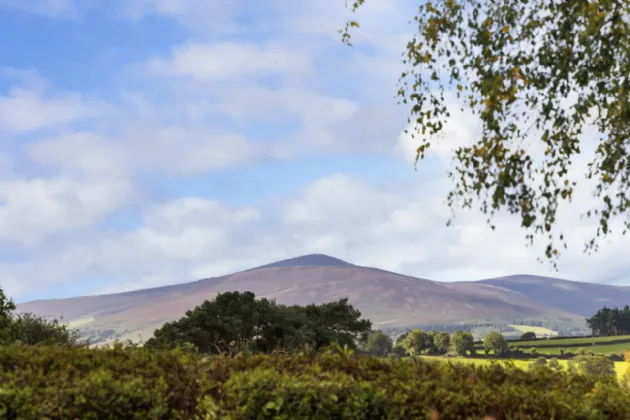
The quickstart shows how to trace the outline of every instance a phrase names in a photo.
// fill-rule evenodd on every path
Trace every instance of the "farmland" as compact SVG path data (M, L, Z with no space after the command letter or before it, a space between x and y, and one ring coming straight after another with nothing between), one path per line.
M609 337L584 337L551 339L547 340L517 341L509 341L511 347L519 349L526 352L530 352L535 348L537 353L549 355L559 355L563 353L575 353L581 348L588 352L609 356L615 354L621 354L630 350L630 336L613 336Z
M509 327L521 333L532 332L539 336L557 336L558 332L548 328L533 326L510 324L509 323Z

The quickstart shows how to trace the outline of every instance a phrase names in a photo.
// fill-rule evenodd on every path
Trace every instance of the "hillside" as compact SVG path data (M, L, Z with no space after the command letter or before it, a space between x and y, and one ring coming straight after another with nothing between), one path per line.
M576 293L575 288L587 284L569 282L574 288L549 286L545 288L544 279L535 287L528 283L495 279L476 282L444 283L402 275L374 268L358 266L324 255L309 255L270 264L233 274L189 283L116 294L28 302L18 305L19 311L60 318L100 339L118 337L144 339L165 322L183 316L186 311L221 292L252 290L257 296L270 298L285 304L299 304L320 303L346 297L379 327L401 327L413 325L473 322L510 323L517 319L548 320L560 320L567 323L583 324L583 308L578 312L569 305L559 305L563 293L585 299L590 294L590 307L599 307L610 286L588 285L588 292ZM549 287L555 294L550 297Z
M559 309L577 314L583 317L589 317L605 305L609 307L622 307L630 302L630 286L616 286L570 281L554 278L525 275L514 275L505 277L483 280L476 283L492 285L517 292L536 300Z

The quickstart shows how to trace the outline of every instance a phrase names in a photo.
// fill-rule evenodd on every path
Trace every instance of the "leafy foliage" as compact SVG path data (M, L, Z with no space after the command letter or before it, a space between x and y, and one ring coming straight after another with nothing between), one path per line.
M434 346L437 353L443 354L447 352L449 348L450 340L450 335L445 332L438 332L434 337L433 342L434 340Z
M630 306L625 305L623 309L621 310L617 308L612 309L604 307L591 317L586 319L586 323L591 330L594 336L609 336L630 335Z
M535 340L536 338L536 334L533 332L525 332L520 336L520 340Z
M451 336L450 341L449 350L454 353L461 355L465 355L468 353L474 353L474 342L472 334L468 332L464 331L455 331Z
M366 345L365 349L368 354L376 356L385 356L391 353L393 346L393 342L391 338L386 334L382 331L378 330L369 335Z
M423 331L419 329L415 329L410 332L406 337L402 343L402 345L410 355L418 355L422 353L427 347L429 343L428 339L428 335Z
M393 419L427 418L429 413L442 419L480 418L484 417L531 419L627 419L630 415L630 392L610 378L598 378L541 368L534 372L527 372L508 365L469 366L429 362L418 359L386 359L359 355L338 346L316 355L305 353L205 358L197 354L178 350L151 350L140 347L122 347L95 349L74 347L9 345L0 347L0 418L41 419L119 419L288 419L311 418L362 419L388 418Z
M581 374L588 376L597 377L606 376L614 378L616 374L614 364L614 362L602 355L579 355L570 360L569 368Z
M355 349L358 341L365 341L371 329L371 321L361 319L361 313L349 304L346 299L319 305L297 306L285 306L263 298L258 300L252 292L228 292L217 295L214 300L204 302L194 309L187 312L185 317L166 324L155 331L154 336L145 343L150 348L171 348L186 343L193 344L201 353L218 354L236 354L243 351L262 352L267 353L277 350L293 351L308 346L316 351L335 342Z
M0 331L1 331L8 326L11 320L12 313L16 308L14 302L10 299L6 297L2 288L0 286Z
M78 333L67 326L54 319L50 320L43 317L28 313L14 314L16 307L12 300L6 297L0 287L0 345L18 342L29 345L44 344L52 344L75 345L79 345L79 337Z
M10 343L19 342L27 345L48 344L78 345L80 344L78 332L70 329L64 324L55 319L48 319L28 313L15 315L12 319L10 326L4 330L4 332L0 337L0 342Z
M501 333L494 331L496 332L490 332L484 339L484 350L492 351L495 355L500 356L507 354L509 349L507 343L505 339Z
M559 205L572 199L578 181L569 177L569 171L583 148L584 131L590 125L599 132L598 144L585 176L596 183L595 194L601 205L584 213L599 219L599 225L585 250L597 250L598 238L610 234L610 220L617 216L626 216L624 234L630 225L630 78L630 11L626 1L554 0L537 0L504 2L477 0L440 0L421 3L413 20L418 32L409 42L402 62L408 67L401 75L398 93L402 103L411 105L410 121L416 125L411 134L418 139L417 160L422 159L429 148L442 133L450 115L446 90L453 90L462 107L467 107L481 119L482 133L474 145L457 147L454 157L455 169L448 174L455 185L447 197L451 208L478 206L487 216L493 230L492 218L500 209L519 215L529 244L538 236L545 236L548 242L545 254L555 265L559 254L558 240L566 247L566 240L562 232L554 232ZM360 26L356 21L350 21L342 33L343 42L350 44L350 28ZM365 0L356 0L351 7L354 12L365 4Z

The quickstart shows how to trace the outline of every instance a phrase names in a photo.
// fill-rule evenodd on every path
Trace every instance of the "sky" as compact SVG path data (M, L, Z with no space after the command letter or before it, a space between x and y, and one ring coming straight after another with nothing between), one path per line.
M499 214L495 231L490 230L483 215L473 211L458 211L453 226L445 227L451 214L444 200L451 184L446 176L455 147L473 142L480 129L479 121L452 101L452 116L442 140L416 168L414 140L406 134L408 109L396 103L396 82L403 68L399 59L414 29L407 23L415 7L409 0L372 0L357 16L362 25L351 48L343 45L337 32L351 15L342 0L321 0L317 2L219 0L0 0L0 286L17 301L115 292L184 282L225 274L308 253L323 253L356 263L439 281L460 281L524 273L611 284L630 284L630 238L612 234L595 255L585 256L582 243L595 233L596 223L580 218L585 207L595 203L586 187L571 206L562 207L559 226L570 240L556 273L549 264L537 262L544 243L528 248L518 219Z

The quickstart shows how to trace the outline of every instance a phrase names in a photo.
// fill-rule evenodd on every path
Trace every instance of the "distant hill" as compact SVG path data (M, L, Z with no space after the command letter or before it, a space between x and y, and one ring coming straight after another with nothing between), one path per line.
M477 283L492 285L517 292L543 303L585 317L591 316L605 305L611 307L622 307L630 302L630 286L616 286L570 281L553 278L528 275L514 275L498 278L483 280Z
M165 322L179 318L188 310L219 293L229 291L252 291L258 296L273 299L285 304L300 304L321 303L345 297L379 328L437 324L480 323L509 324L517 320L554 321L575 325L583 325L585 316L593 313L605 303L611 305L617 302L630 302L630 289L529 276L518 276L472 282L444 283L402 275L375 268L358 266L326 255L314 254L281 261L229 275L182 284L115 294L29 302L18 305L18 311L60 318L83 331L101 340L120 337L136 340L146 339L154 330Z

